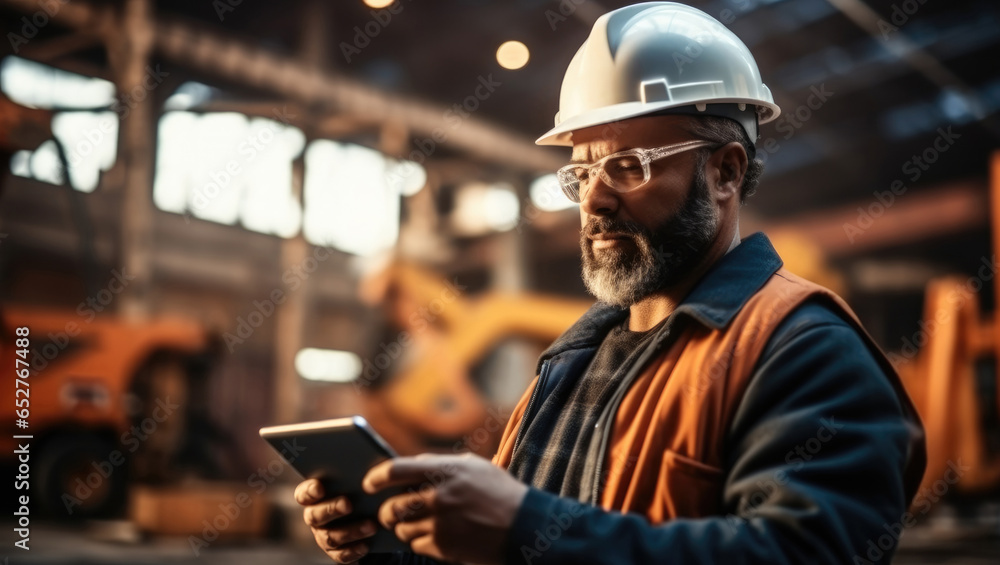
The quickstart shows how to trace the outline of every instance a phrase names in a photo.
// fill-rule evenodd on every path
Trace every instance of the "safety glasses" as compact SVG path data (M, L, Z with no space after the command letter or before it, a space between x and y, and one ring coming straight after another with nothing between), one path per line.
M640 188L650 180L650 163L654 160L660 159L689 150L714 144L705 140L693 140L654 148L633 148L609 155L592 164L570 164L558 170L556 176L563 191L570 200L576 203L580 203L593 184L594 178L599 177L603 183L617 192L624 193Z

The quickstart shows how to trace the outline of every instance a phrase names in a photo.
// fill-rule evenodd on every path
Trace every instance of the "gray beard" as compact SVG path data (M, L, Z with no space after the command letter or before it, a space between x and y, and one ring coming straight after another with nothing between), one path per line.
M583 264L582 274L586 289L600 301L625 309L655 292L675 285L701 261L717 233L718 218L711 202L702 166L701 165L680 211L652 232L635 222L606 218L593 218L581 232L581 245ZM604 232L614 232L628 234L634 247L627 244L622 248L601 250L600 254L595 253L587 236Z

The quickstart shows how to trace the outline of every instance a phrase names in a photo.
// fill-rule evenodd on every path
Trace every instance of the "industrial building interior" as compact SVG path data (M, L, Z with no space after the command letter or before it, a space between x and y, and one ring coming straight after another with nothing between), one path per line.
M631 3L606 0L296 0L290 1L0 0L0 164L0 361L12 367L15 327L32 327L32 551L21 553L5 540L10 563L331 562L315 546L290 493L298 479L257 436L260 426L363 414L400 454L471 451L490 458L512 408L533 378L538 355L593 303L580 278L579 209L561 193L552 173L569 160L569 150L533 144L552 125L565 68L599 15ZM762 129L758 151L767 164L761 185L742 210L741 233L766 232L790 269L843 295L900 373L928 431L928 489L957 460L971 468L953 487L936 494L902 538L895 563L993 564L1000 553L1000 334L993 314L1000 291L995 264L1000 228L1000 3L986 0L689 0L737 34L751 50L783 115ZM191 547L224 505L243 494L253 501L201 550ZM14 418L5 416L2 457L14 453ZM11 386L0 397L13 404Z

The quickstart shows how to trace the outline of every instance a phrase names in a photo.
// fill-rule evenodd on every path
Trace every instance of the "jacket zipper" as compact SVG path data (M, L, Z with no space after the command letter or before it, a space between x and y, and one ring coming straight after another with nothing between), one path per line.
M659 353L667 339L672 333L673 319L666 323L660 334L656 336L652 345L646 349L626 375L609 403L605 407L595 426L595 430L600 429L602 422L606 424L601 432L600 441L594 475L590 498L587 502L593 505L599 505L600 492L603 476L605 455L613 426L613 421L612 417L616 412L624 396L631 384L643 370L645 366L655 355Z
M548 372L550 360L543 361L539 376L539 378L519 425L518 432L511 453L512 459L516 451L516 449L527 430L527 426L532 416L532 410L548 376Z

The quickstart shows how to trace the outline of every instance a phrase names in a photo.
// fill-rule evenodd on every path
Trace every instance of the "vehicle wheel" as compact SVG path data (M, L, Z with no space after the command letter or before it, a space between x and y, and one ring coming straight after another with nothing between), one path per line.
M114 516L124 509L127 486L128 464L122 452L111 442L95 435L61 435L51 439L41 446L36 474L37 480L33 482L33 499L39 502L39 509L49 516L58 519L76 520Z

